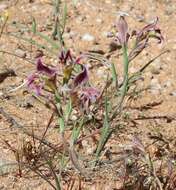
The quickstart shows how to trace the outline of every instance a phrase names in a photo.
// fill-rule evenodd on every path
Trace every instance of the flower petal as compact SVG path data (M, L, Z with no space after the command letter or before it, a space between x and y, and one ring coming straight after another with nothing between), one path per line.
M158 21L158 16L153 23L147 25L141 29L138 33L136 31L137 41L138 42L139 42L147 38L155 38L159 40L159 43L161 43L164 39L161 33L161 31L158 27L157 25Z
M73 82L74 88L78 86L87 82L89 78L88 75L88 71L86 67L87 66L82 65L83 69L84 70L75 77Z
M75 64L81 64L81 60L86 56L83 55L81 55L75 59Z
M95 103L98 98L100 97L100 93L96 88L92 87L84 87L86 88L82 88L81 92L78 94L80 94L79 98L80 100L81 106L83 109L84 110L87 112L89 111L89 106L94 103Z
M121 45L126 44L128 40L129 36L128 31L128 25L124 17L125 16L120 16L119 20L117 24L118 33L117 37Z
M71 51L69 50L66 51L62 50L59 56L59 59L62 64L66 64L69 59L72 61L73 61L71 53Z
M54 76L55 75L57 70L54 68L50 68L42 62L41 58L38 58L37 61L37 71L48 75L49 76Z
M138 34L139 37L143 35L144 33L155 30L156 28L156 26L158 22L158 16L153 23L149 24L144 27L143 28Z
M129 58L129 63L131 61L143 51L147 46L147 44L148 40L146 39L147 40L140 42L142 43L138 43L134 49L130 52L129 56L128 60Z
M100 93L96 88L92 87L86 87L82 89L81 94L81 98L83 101L87 101L88 100L92 103L94 103L100 95Z
M39 83L39 77L36 73L32 73L34 74L29 75L27 79L27 87L29 90L30 91L34 92L37 96L41 95L41 91L43 87L43 85L40 81Z

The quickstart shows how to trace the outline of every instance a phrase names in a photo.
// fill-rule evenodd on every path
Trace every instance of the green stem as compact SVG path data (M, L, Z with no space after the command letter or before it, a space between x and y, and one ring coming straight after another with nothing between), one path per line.
M111 67L112 79L115 86L118 91L118 78L116 70L114 63L111 63Z
M121 91L121 99L119 105L120 109L121 107L126 94L128 85L128 77L129 79L128 73L129 61L128 59L127 46L125 45L122 46L123 54L123 61L124 69L123 73L124 71L123 83Z
M112 119L114 119L116 116L117 115L121 112L122 108L122 105L128 89L128 82L129 78L128 74L129 64L128 54L127 47L125 44L122 46L123 56L123 61L124 71L122 72L124 72L123 76L124 74L123 79L123 84L121 88L121 95L120 100L115 111L114 112L111 118Z

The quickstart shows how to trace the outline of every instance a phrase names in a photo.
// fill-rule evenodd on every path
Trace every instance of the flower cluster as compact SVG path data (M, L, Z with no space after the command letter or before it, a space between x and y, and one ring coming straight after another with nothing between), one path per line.
M54 66L50 67L43 63L42 59L40 58L37 59L35 72L28 76L27 82L27 86L29 90L33 92L36 95L45 97L46 93L46 91L52 95L58 94L62 97L64 89L68 89L64 91L72 98L73 102L75 98L78 99L81 104L81 107L84 107L86 111L92 102L93 104L99 96L100 94L99 90L95 88L90 86L89 83L88 69L85 65L81 63L82 56L75 58L72 56L70 50L66 50L68 51L61 51L60 55L59 56L59 65L54 67ZM77 74L73 74L75 73L75 67L79 67L82 71ZM62 76L62 79L59 77Z
M38 96L42 95L42 89L46 88L45 87L46 81L49 80L54 79L56 77L57 69L53 67L54 68L51 68L46 65L42 62L41 58L38 58L36 64L36 70L35 72L28 76L27 81L27 86L29 90L33 92Z
M120 17L116 25L117 30L117 34L115 36L115 40L118 45L123 47L123 46L127 47L128 46L128 42L130 38L134 38L135 36L135 41L134 46L129 54L129 61L131 61L147 47L150 39L153 38L157 39L160 44L163 40L164 39L162 35L161 36L161 31L157 25L158 21L158 18L155 19L154 22L145 26L140 30L139 31L135 30L133 30L131 34L129 34L128 27L128 25L126 21L124 16L120 16Z

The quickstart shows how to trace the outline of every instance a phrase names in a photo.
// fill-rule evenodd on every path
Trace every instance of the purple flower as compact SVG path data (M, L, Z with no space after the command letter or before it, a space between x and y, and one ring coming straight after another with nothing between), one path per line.
M135 31L133 31L131 37L136 36L135 46L132 50L129 55L129 61L131 61L138 55L148 46L150 37L151 38L154 38L158 40L158 43L161 43L164 39L161 33L161 30L157 27L158 17L153 23L149 24L142 28L139 32Z
M83 55L82 55L78 57L77 57L74 62L76 63L74 64L82 64L80 63L81 61L84 57Z
M129 63L131 61L137 56L147 47L148 43L147 44L148 40L146 40L142 42L137 44L136 45L134 49L132 49L131 53L130 51L128 58L129 56L128 60L129 58Z
M37 61L37 65L36 63L37 68L37 72L45 74L49 76L54 76L56 74L57 70L54 68L50 68L42 62L41 58L38 58Z
M41 94L42 89L44 85L40 80L40 78L38 74L36 73L32 73L34 74L29 75L27 79L27 86L29 90L33 92L38 96L42 95Z
M130 61L135 58L138 54L142 52L144 48L146 48L148 44L150 38L154 38L158 40L158 43L161 43L164 39L161 33L161 31L157 25L158 21L158 17L156 18L154 22L145 26L139 31L134 30L131 35L128 34L128 25L126 21L124 16L120 16L120 17L116 26L117 26L118 33L117 34L115 40L117 44L117 45L124 46L122 45L127 45L129 38L131 36L131 37L135 36L136 37L135 41L135 45L131 52L130 51L129 59Z
M136 153L145 154L145 148L142 142L138 137L137 135L134 135L132 142L132 145L133 149Z
M100 93L96 88L92 87L86 87L82 89L81 93L81 97L80 98L85 101L89 100L91 103L95 103L96 99L100 96Z
M82 106L86 109L84 110L88 110L88 106L89 108L90 104L95 103L98 98L100 97L100 93L96 88L92 87L86 87L82 88L82 89L79 94L80 94L80 97L79 98L81 101Z
M128 29L128 25L124 17L125 16L120 16L120 17L117 24L118 33L116 37L117 37L118 43L121 45L126 45L128 41L130 34L129 36Z
M161 36L161 31L158 27L157 25L159 18L158 20L158 16L153 23L149 24L144 27L138 32L134 31L133 34L136 35L136 39L137 43L141 42L143 40L151 38L155 38L159 40L158 41L160 44L164 39L162 35Z
M36 68L36 72L28 76L27 81L27 86L29 90L33 92L38 96L42 95L42 89L43 89L46 82L47 80L48 82L47 86L53 87L55 84L55 78L57 71L57 69L53 68L51 68L46 65L42 62L41 58L39 58L37 59ZM45 77L46 79L43 78Z
M71 51L69 50L66 51L62 50L59 56L59 59L62 64L66 64L69 59L72 63L73 59L71 55Z
M59 56L59 59L62 64L66 65L68 62L69 60L71 63L72 64L80 64L80 62L83 57L84 56L76 57L78 58L73 57L70 50L65 51L63 50L62 50Z
M85 84L89 79L88 75L88 71L86 67L87 66L81 65L83 67L83 71L76 76L73 81L73 84L74 88L75 88L80 85Z

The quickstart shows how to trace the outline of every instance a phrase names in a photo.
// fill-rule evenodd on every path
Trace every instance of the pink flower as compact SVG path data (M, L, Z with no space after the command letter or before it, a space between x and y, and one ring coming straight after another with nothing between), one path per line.
M61 63L65 65L68 64L69 60L71 64L80 64L80 62L83 57L84 56L76 57L78 58L73 57L70 50L62 50L59 56L59 59Z
M55 78L54 76L56 75L57 71L57 69L55 68L51 68L46 65L42 62L41 58L39 58L37 59L36 68L36 72L35 72L32 74L28 76L27 81L27 86L29 90L33 92L38 96L42 95L42 90L44 86L45 82L42 78L42 76L48 78L48 80L51 79ZM54 84L54 80L52 80L53 82Z
M129 55L129 61L133 60L136 56L142 52L148 45L149 44L149 40L150 38L154 38L158 40L158 43L161 43L164 39L161 33L161 30L157 27L158 19L157 17L156 20L152 23L145 26L139 31L138 32L134 30L131 36L136 36L136 42L135 46L132 50Z
M37 66L36 70L37 68L37 72L45 74L49 76L54 76L56 74L57 70L56 68L51 68L46 65L42 62L41 58L38 58L36 66Z
M89 79L88 74L88 69L85 67L87 66L81 65L83 69L82 72L81 72L74 78L73 83L75 89L76 87L86 83L86 81L87 83Z
M96 88L92 87L84 87L81 91L80 99L84 101L82 102L90 101L88 102L95 103L97 99L100 95L100 93Z
M41 94L42 89L44 85L40 80L39 75L36 73L32 73L34 74L29 75L27 79L27 86L29 90L33 92L38 96L42 95Z
M90 105L91 104L95 103L98 98L100 97L100 93L96 88L92 87L86 87L82 88L82 89L79 94L80 94L80 95L79 99L80 97L82 107L85 108L86 112L87 111Z
M125 16L120 16L119 21L118 19L117 27L118 33L116 37L118 41L119 44L122 45L126 45L128 41L130 34L129 36L128 29L128 25L124 17Z
M62 64L66 64L69 59L72 63L73 59L74 58L72 58L70 50L65 51L63 50L62 50L59 56L59 59Z
M137 43L141 42L143 40L151 38L155 38L159 40L158 41L160 44L164 39L162 35L161 36L161 31L158 27L157 25L159 18L158 20L158 16L154 21L154 22L143 27L139 32L135 31L133 31L133 35L136 35L136 39Z

